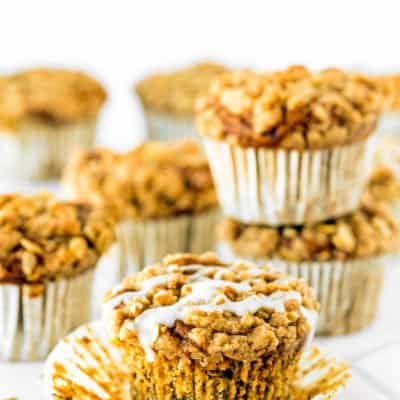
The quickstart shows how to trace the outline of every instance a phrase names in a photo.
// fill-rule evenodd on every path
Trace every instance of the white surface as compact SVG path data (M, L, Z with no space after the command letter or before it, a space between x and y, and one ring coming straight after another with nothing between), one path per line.
M81 68L96 75L108 88L110 98L102 115L99 141L120 150L126 149L138 141L143 133L143 117L137 102L132 97L132 84L149 71L172 67L195 60L210 59L236 66L253 66L263 69L285 66L289 63L303 63L316 68L329 65L356 66L367 69L400 70L400 59L397 51L400 26L398 20L400 5L398 1L382 0L378 2L351 2L347 0L298 2L283 0L278 2L252 1L205 0L201 2L190 0L105 2L73 0L66 1L42 0L32 1L15 0L2 3L0 31L0 73L32 65L51 65ZM358 368L345 400L393 400L399 398L400 367L393 367L399 358L400 316L398 309L400 274L390 279L378 320L368 331L346 338L321 340L327 350L348 357ZM20 400L39 400L40 376L41 364L0 364L0 400L14 395ZM9 183L0 185L0 192L20 190L20 184ZM23 184L23 190L54 189L52 185L35 184L28 187Z
M346 400L395 400L400 398L400 328L397 297L400 286L400 271L389 271L386 278L386 285L379 318L373 326L361 333L345 337L317 339L317 343L328 352L349 361L353 368L353 378L341 399ZM18 363L10 364L0 363L0 400L15 396L19 400L40 400L42 363Z

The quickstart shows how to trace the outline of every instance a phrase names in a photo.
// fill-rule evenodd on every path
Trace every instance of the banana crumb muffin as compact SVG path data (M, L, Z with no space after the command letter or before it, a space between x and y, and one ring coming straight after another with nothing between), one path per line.
M136 93L139 97L145 111L149 134L151 139L176 139L184 137L189 137L196 138L198 135L193 124L193 119L195 99L208 88L209 84L217 77L227 70L223 65L212 63L200 63L168 73L158 73L151 75L139 82L136 86Z
M269 263L281 271L306 280L315 290L321 306L317 333L325 335L334 335L354 332L363 329L375 319L380 298L384 271L384 267L392 261L392 255L399 250L399 233L398 224L386 204L376 201L371 195L366 194L359 210L337 219L301 226L293 226L277 227L250 225L231 219L226 219L218 226L218 253L226 261L245 259L261 265Z
M214 399L231 397L247 399L287 399L291 383L295 379L298 361L303 350L312 339L318 306L311 289L302 281L284 276L268 267L260 268L253 264L241 262L230 265L222 263L210 253L199 256L188 254L179 254L167 257L160 264L149 267L136 275L126 278L122 284L109 292L105 299L105 314L109 329L110 339L122 350L124 362L131 368L134 396L138 399L152 398L159 399L170 397L179 399L196 398Z
M59 175L69 155L78 148L86 148L91 147L94 141L95 126L98 114L106 98L106 92L99 82L81 72L59 69L38 68L20 72L0 78L0 142L7 151L9 157L3 157L1 166L7 176L12 175L19 178L43 178ZM35 152L35 157L30 156L33 148Z
M82 153L69 163L65 177L65 184L74 199L107 208L119 219L119 238L129 265L137 269L161 259L166 253L183 251L204 252L215 246L214 228L218 215L218 205L212 178L207 160L199 146L190 140L183 140L174 142L147 142L127 154L118 155L104 149Z
M335 68L314 73L303 67L295 66L283 71L262 74L249 71L236 71L222 75L211 84L207 93L199 97L196 104L196 122L203 139L216 183L219 198L225 214L247 223L277 225L317 222L342 215L357 208L369 173L372 155L371 136L375 129L383 104L382 92L374 80L362 75L346 73Z
M82 204L64 203L47 194L41 194L30 197L13 194L0 196L0 303L8 305L0 315L0 321L3 328L0 334L0 359L13 360L31 360L44 358L58 340L72 329L89 320L90 314L91 289L95 267L100 259L107 251L115 239L115 225L113 220L101 211Z

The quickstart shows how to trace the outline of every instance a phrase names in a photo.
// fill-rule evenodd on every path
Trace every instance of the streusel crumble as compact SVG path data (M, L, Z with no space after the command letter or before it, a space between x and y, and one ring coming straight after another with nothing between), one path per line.
M212 83L207 94L202 96L197 100L196 113L197 127L203 135L219 140L223 139L243 147L281 148L302 150L327 148L356 142L365 138L374 130L383 105L383 97L374 80L359 74L347 73L338 69L328 69L315 74L301 67L292 67L287 70L275 73L261 74L250 71L237 71L223 75Z

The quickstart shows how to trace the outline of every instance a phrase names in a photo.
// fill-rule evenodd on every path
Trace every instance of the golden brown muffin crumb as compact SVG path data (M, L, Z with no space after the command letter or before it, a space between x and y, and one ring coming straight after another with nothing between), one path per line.
M165 259L161 264L151 266L136 275L126 278L121 285L108 293L105 299L105 307L108 312L111 336L123 346L134 346L143 344L142 327L149 329L153 317L162 321L153 331L154 339L149 348L145 348L149 344L146 338L144 347L147 355L154 350L159 356L171 359L185 355L213 368L227 360L249 362L274 354L295 354L302 349L313 326L307 315L316 313L318 306L311 288L303 281L281 275L268 266L261 268L250 263L242 262L231 265L223 264L212 255L207 254L199 256L180 254ZM249 306L248 302L257 302Z
M102 212L83 204L60 202L50 195L42 194L29 197L13 194L0 196L0 282L36 283L62 276L70 277L94 266L99 258L107 249L114 240L114 222Z
M237 71L223 75L212 83L206 95L200 96L196 103L196 118L198 130L204 135L219 140L225 140L243 147L277 147L297 150L327 148L337 145L343 145L361 140L373 132L383 105L383 97L375 82L366 76L347 73L337 69L329 69L316 73L312 73L303 67L296 66L276 73L261 74L250 71Z
M213 79L227 70L222 65L211 63L201 63L170 73L161 73L152 75L138 83L136 87L136 92L140 98L144 106L156 111L182 115L192 115L194 111L194 99L201 93L205 91Z
M171 143L149 142L143 144L131 152L120 155L104 149L83 152L72 160L66 171L65 182L75 199L106 207L116 213L119 218L127 217L132 218L152 218L167 217L190 213L205 211L217 206L216 195L211 174L207 160L199 146L188 139Z
M367 190L376 201L392 202L400 199L400 183L395 174L393 170L390 167L382 166L375 169L368 182Z
M24 118L36 118L53 123L69 123L96 116L104 102L107 94L101 84L87 75L80 72L67 70L38 68L17 73L13 75L3 76L0 80L0 124L12 129Z
M400 110L400 74L392 74L394 75L389 75L371 76L376 82L379 86L384 96L385 100L385 109L390 112L390 111L394 112Z
M225 219L218 228L219 239L229 244L238 256L249 257L265 257L272 258L276 257L290 261L315 261L344 260L375 256L396 251L399 244L399 233L396 221L385 204L376 202L370 195L365 195L361 209L350 214L337 219L315 224L295 227L273 227L250 225L243 224L233 219Z

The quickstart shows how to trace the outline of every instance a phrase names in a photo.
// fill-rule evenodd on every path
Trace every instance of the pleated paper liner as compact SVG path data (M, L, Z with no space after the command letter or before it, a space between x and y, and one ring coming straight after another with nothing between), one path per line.
M90 316L90 298L94 271L91 269L73 278L67 279L59 279L42 284L31 284L0 284L0 359L7 361L31 361L45 358L58 341L69 332L81 324L87 322Z
M308 151L287 150L283 149L244 148L206 138L204 144L213 174L220 203L224 214L246 223L259 223L271 225L298 224L316 222L342 215L357 208L366 182L369 176L372 163L374 141L371 137L366 140L345 146L328 149Z
M166 141L187 138L194 139L200 141L200 137L194 125L194 116L179 116L166 113L163 113L145 109L145 114L149 139L154 140Z
M347 334L359 331L367 327L375 320L381 296L384 272L385 267L389 264L390 257L385 256L355 260L343 261L309 262L292 262L279 259L244 257L235 254L229 245L225 243L219 243L217 252L220 257L227 262L239 259L245 259L261 265L271 265L282 272L297 278L303 278L314 290L320 305L318 325L316 333L320 335L334 335Z
M120 361L119 351L111 346L105 338L104 329L100 323L97 322L80 328L58 344L47 360L44 372L44 379L46 399L71 400L133 400L130 394L129 374ZM318 347L313 347L302 359L299 367L298 378L293 384L293 395L290 400L332 400L348 381L349 377L349 369L347 364L322 354Z
M167 254L182 252L189 252L199 254L210 250L215 247L215 226L218 220L220 214L218 208L205 212L189 215L184 215L175 217L144 220L127 220L122 222L119 226L117 233L123 254L125 268L121 273L120 280L128 274L141 269L145 266L158 262Z
M91 119L76 123L58 125L45 123L41 123L36 121L27 121L20 126L17 132L0 132L0 148L3 150L0 159L0 177L8 178L29 179L43 179L56 177L60 176L61 172L70 156L78 149L83 149L92 147L95 137L96 119Z

